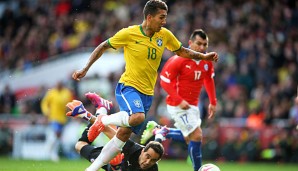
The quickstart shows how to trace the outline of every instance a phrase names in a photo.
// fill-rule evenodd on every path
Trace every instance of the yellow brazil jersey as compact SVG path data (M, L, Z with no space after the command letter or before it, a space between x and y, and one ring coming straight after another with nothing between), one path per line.
M115 49L123 47L124 49L124 57L126 64L125 71L122 75L119 82L124 84L126 86L131 86L135 88L139 91L147 95L153 95L157 76L157 71L160 64L163 52L166 47L169 50L174 52L180 49L182 45L172 33L168 29L164 28L157 32L151 37L146 36L143 30L141 25L135 25L123 29L118 32L112 37L108 41L111 47L115 48Z
M41 108L44 115L47 115L49 121L54 121L64 124L67 122L66 109L66 104L72 100L73 98L72 92L69 89L65 88L64 88L61 90L60 91L55 88L49 90L44 97L41 102Z

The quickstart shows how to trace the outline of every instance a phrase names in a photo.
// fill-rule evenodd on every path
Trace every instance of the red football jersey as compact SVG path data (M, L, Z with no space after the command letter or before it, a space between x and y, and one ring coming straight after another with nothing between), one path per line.
M175 106L179 105L184 98L187 102L192 105L198 105L200 92L203 85L204 85L206 90L209 97L210 104L216 105L216 98L214 81L213 79L214 75L214 71L213 62L209 61L202 60L198 61L191 59L181 57L177 56L174 56L169 59L164 66L160 75L161 80L160 82L162 87L168 94L166 101L168 105Z

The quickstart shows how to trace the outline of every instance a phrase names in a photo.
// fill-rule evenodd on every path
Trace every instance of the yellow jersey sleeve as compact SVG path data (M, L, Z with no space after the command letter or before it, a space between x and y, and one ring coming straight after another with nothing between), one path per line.
M50 98L51 100L51 95L50 91L46 93L41 102L41 109L43 114L47 116L48 114L49 116L49 110L50 112L49 105L50 100L51 102Z
M182 43L179 41L178 40L173 34L172 32L165 28L163 28L167 37L167 41L166 48L171 51L173 52L177 51L182 47Z
M129 35L128 28L124 28L122 29L116 33L113 37L109 38L108 41L109 45L113 48L116 49L126 46L129 40Z

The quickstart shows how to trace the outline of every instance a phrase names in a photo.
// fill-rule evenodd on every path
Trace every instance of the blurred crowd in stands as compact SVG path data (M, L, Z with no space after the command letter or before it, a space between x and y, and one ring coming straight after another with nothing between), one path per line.
M257 132L268 127L275 128L282 125L269 144L268 149L275 149L275 159L283 161L298 161L298 135L296 127L298 123L298 103L293 100L297 96L298 74L298 2L290 0L264 1L251 0L247 1L198 0L168 0L169 11L166 26L177 36L184 46L187 46L188 37L194 29L201 28L205 30L209 36L209 49L219 53L220 59L215 65L215 80L218 102L216 119L228 118L245 120L243 130L237 135L229 135L219 151L218 137L220 124L204 120L206 128L210 130L205 142L205 148L215 153L202 152L214 160L213 153L220 154L227 160L257 160L261 154L261 147ZM86 47L94 47L114 34L118 30L124 27L142 22L142 10L145 0L36 0L9 1L0 0L0 73L25 72L34 66L42 64L64 52ZM25 99L16 99L13 91L9 90L9 84L1 91L0 106L0 113L19 113L37 114L41 113L39 103L48 87L44 85L36 96ZM165 94L157 83L154 103L148 118L157 120L163 124L171 125L171 121L165 113ZM200 106L203 115L206 114L206 107L209 103L206 93L201 93ZM108 79L112 88L120 76L112 72ZM77 98L84 100L74 87L70 86ZM164 61L173 54L167 50L164 54ZM16 100L25 101L20 107ZM113 93L110 93L111 97L105 97L114 101ZM253 151L249 157L245 152L249 150ZM269 152L263 150L265 158ZM231 155L233 150L238 151ZM278 121L283 121L281 125Z

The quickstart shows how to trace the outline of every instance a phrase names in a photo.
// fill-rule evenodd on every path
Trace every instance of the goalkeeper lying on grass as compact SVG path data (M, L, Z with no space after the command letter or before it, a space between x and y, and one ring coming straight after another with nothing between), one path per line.
M149 171L157 171L158 167L157 163L161 158L164 152L164 149L161 143L162 139L157 139L156 141L152 141L145 146L140 145L130 140L126 142L122 150L122 153L117 155L115 158L110 161L111 162L102 168L107 171L113 170L132 171L140 171L144 170ZM91 145L95 138L88 135L93 133L89 131L89 129L95 121L96 117L86 110L83 105L81 101L75 100L68 103L67 107L71 110L65 115L73 117L81 118L90 122L82 134L81 138L78 141L75 146L76 151L82 156L92 163L99 155L103 147L95 147ZM112 107L112 103L102 98L94 93L87 93L86 96L91 101L93 105L97 108L96 115L103 114L107 114ZM112 138L116 132L115 128L110 126L106 126L103 132L107 137ZM86 170L89 171L88 167Z

